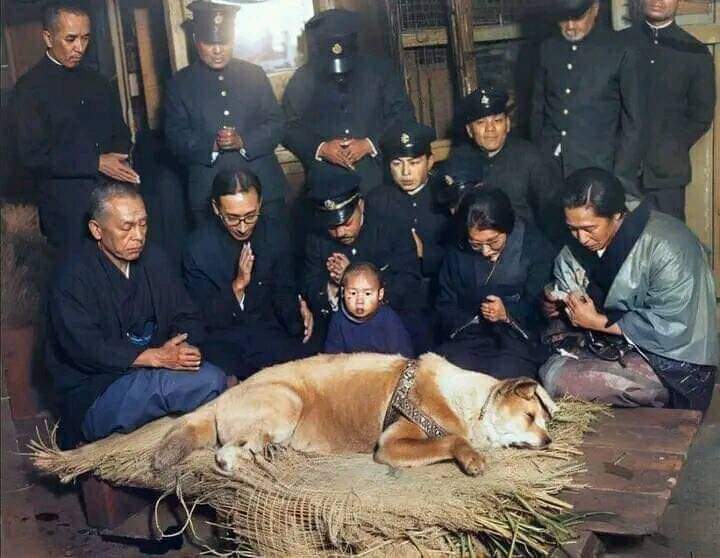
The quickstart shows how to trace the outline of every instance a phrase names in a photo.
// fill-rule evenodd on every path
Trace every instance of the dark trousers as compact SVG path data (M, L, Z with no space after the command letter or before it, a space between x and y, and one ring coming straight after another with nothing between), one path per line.
M139 368L133 369L112 383L95 401L86 413L81 426L83 435L87 441L93 441L107 436L115 432L130 432L155 419L169 414L189 412L220 395L226 387L226 376L220 369L205 361L197 372L185 372L162 369Z
M674 360L651 353L646 353L648 360L654 371L669 392L668 408L698 410L704 413L708 408L712 398L715 381L716 370L715 366L693 364L688 362Z
M256 372L266 367L311 356L321 351L321 345L316 334L305 345L299 337L291 337L276 320L269 323L255 323L214 331L209 335L201 347L204 357L224 370L227 374L236 376L242 380L247 378Z
M665 213L685 222L685 187L677 188L655 189L645 190L645 198L653 204L654 209Z

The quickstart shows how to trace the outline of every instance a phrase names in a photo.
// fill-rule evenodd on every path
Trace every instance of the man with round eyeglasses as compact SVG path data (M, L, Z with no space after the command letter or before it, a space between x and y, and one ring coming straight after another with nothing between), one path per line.
M189 292L203 312L208 336L202 348L204 353L229 375L242 379L267 366L308 356L316 352L313 315L304 300L299 297L294 278L290 240L285 225L262 211L263 201L261 185L257 177L246 170L224 170L214 178L210 205L215 218L205 224L192 235L183 257L183 275Z

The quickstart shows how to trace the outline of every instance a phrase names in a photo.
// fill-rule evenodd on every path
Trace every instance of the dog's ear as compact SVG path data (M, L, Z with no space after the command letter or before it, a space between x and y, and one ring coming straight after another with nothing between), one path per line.
M541 403L547 411L550 417L552 418L557 410L557 406L551 397L542 385L538 384L537 386L536 393Z
M526 400L531 400L535 395L539 384L536 381L526 377L522 377L515 380L512 389L516 395Z

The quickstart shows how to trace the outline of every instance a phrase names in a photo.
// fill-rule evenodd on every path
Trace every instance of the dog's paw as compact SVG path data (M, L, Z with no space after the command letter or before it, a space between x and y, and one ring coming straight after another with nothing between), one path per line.
M473 476L477 476L483 473L486 467L486 458L476 450L470 447L462 448L456 453L456 458L462 470L468 475Z

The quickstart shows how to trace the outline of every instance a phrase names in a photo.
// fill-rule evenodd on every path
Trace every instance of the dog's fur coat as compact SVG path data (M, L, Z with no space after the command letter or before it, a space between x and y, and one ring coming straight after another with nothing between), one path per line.
M542 387L528 378L500 381L483 374L462 370L434 353L425 354L419 360L415 384L410 394L414 404L437 422L449 434L432 440L416 425L402 417L383 431L382 426L386 410L407 360L403 357L364 353L349 355L321 355L265 369L194 412L182 417L161 442L154 457L154 467L163 469L180 461L199 447L218 447L215 460L221 472L231 473L238 458L249 458L273 445L326 454L343 453L374 453L375 460L396 467L418 466L454 459L467 474L476 475L483 471L485 460L477 447L508 446L542 448L550 443L546 423L556 407Z

